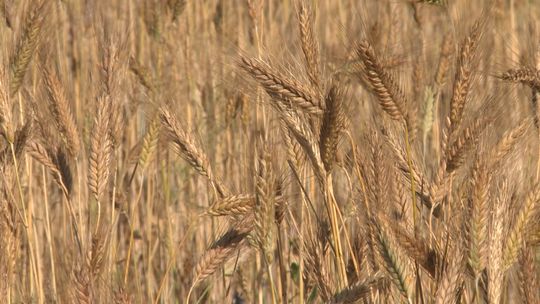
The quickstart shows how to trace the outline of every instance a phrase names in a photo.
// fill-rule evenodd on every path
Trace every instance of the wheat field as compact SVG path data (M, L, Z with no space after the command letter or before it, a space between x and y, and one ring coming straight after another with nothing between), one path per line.
M540 1L533 0L105 0L0 0L0 303L409 303L422 304L471 303L540 303Z

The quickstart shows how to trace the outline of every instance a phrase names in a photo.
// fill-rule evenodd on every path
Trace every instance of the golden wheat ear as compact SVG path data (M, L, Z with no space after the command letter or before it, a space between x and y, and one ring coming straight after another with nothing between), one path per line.
M227 195L228 191L226 187L214 176L210 163L206 155L200 147L195 142L191 136L182 129L178 121L167 108L163 107L159 111L159 115L161 122L171 141L176 152L183 158L201 175L207 177L215 188L219 195L223 197Z
M40 36L46 17L50 1L46 0L38 0L30 6L29 10L25 18L24 26L18 36L18 40L16 48L13 52L10 62L11 67L10 88L10 95L13 96L18 92L22 84L30 63L39 44L39 40L43 38Z
M50 68L44 66L43 71L43 77L49 102L49 109L53 116L57 128L65 141L65 145L71 157L77 157L80 151L80 137L77 125L72 113L71 107L62 84L59 79L57 73Z

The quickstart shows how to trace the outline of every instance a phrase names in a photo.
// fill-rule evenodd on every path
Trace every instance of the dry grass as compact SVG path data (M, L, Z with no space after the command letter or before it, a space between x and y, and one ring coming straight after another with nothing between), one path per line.
M540 303L540 105L537 100L540 93L540 5L535 1L295 0L195 1L177 0L97 1L51 0L0 0L0 303L491 303Z

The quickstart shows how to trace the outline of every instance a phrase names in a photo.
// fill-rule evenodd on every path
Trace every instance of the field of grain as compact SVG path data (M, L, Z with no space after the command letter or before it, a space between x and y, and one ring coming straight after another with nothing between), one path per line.
M413 303L418 304L475 303L540 303L540 0L188 0L0 0L0 303Z

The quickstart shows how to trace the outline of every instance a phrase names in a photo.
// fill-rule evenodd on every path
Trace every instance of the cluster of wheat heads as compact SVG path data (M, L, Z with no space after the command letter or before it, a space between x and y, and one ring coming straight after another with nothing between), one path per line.
M540 239L540 92L540 54L537 43L540 3L523 1L296 0L284 1L260 0L229 1L143 0L134 1L6 0L0 4L0 303L492 303L539 303L538 258Z

